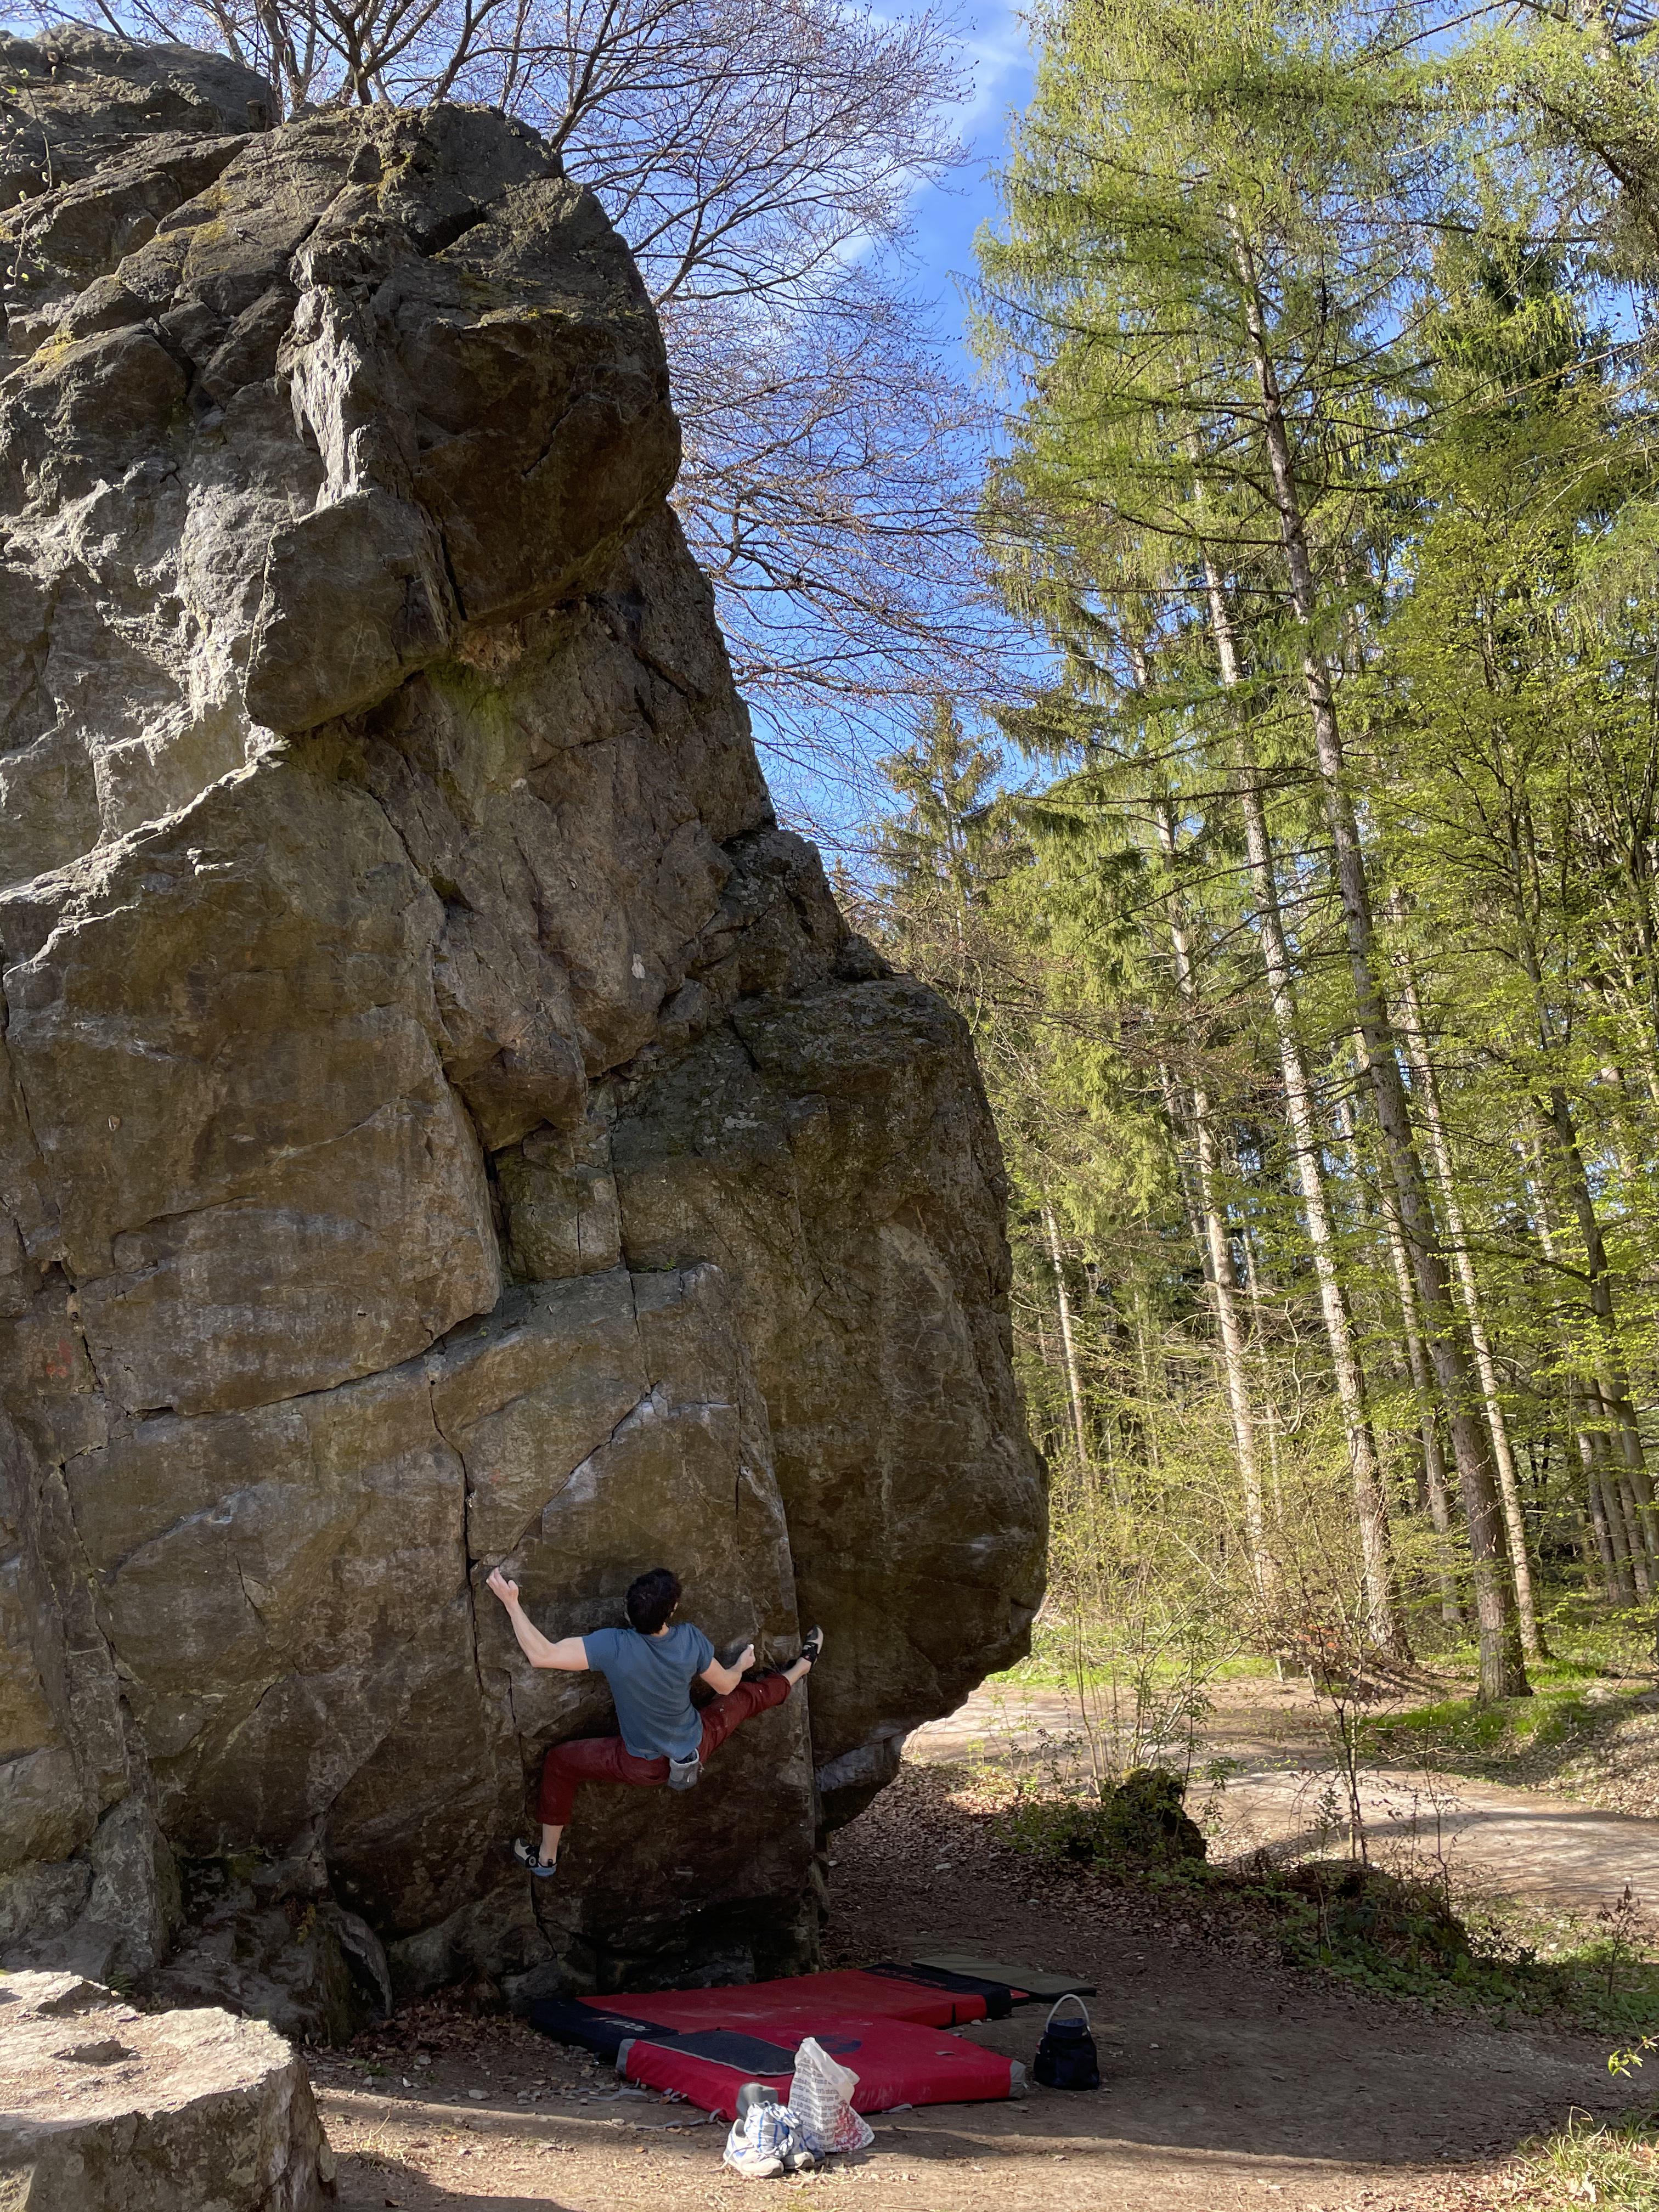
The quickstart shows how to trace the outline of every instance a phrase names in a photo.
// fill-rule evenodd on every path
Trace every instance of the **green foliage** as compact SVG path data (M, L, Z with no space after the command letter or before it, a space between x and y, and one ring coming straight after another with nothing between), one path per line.
M1534 1693L1529 1698L1483 1704L1472 1698L1453 1698L1361 1722L1364 1752L1380 1760L1422 1759L1449 1771L1504 1778L1526 1754L1562 1750L1581 1744L1598 1728L1637 1706L1638 1686L1624 1698L1604 1695L1593 1700L1585 1692L1598 1679L1591 1668L1547 1661L1529 1670Z
M1016 1806L1009 1819L1009 1835L1018 1849L1083 1863L1142 1869L1158 1868L1188 1872L1205 1862L1206 1846L1201 1832L1184 1810L1185 1784L1165 1767L1134 1767L1121 1778L1077 1794L1056 1793L1028 1796Z
M1281 1878L1282 1893L1311 1907L1311 1918L1297 1915L1283 1938L1284 1954L1294 1964L1340 1965L1353 1974L1377 1973L1391 1966L1409 1977L1456 1977L1468 1974L1474 1957L1468 1930L1452 1910L1442 1886L1419 1878L1401 1877L1355 1861L1313 1861L1297 1866Z
M1507 2021L1534 2019L1592 2031L1644 2035L1659 2027L1659 1964L1638 1910L1578 1915L1462 1901L1449 1893L1443 1875L1407 1867L1397 1871L1345 1858L1246 1869L1208 1865L1196 1852L1127 1849L1109 1832L1100 1792L1053 1784L1020 1787L1002 1817L1003 1831L1014 1848L1108 1880L1177 1893L1207 1924L1266 1941L1287 1966L1322 1972L1366 1990Z
M1597 2124L1586 2115L1576 2115L1563 2132L1526 2147L1505 2194L1505 2203L1540 2212L1577 2212L1581 2206L1628 2207L1634 2212L1649 2212L1659 2197L1659 2127L1645 2114L1614 2124Z
M1651 1475L1659 1326L1659 522L1650 355L1632 341L1659 274L1659 140L1651 120L1657 46L1620 18L1440 24L1406 6L1358 15L1315 0L1043 0L1036 87L1003 179L1004 219L981 239L975 340L1012 413L981 518L990 576L1049 650L1048 681L989 724L943 700L889 763L895 813L878 836L873 925L894 957L945 989L973 1026L1011 1172L1015 1362L1055 1483L1051 1610L1040 1626L1040 1663L1091 1698L1096 1779L1120 1777L1157 1721L1190 1741L1214 1669L1253 1653L1349 1684L1389 1641L1377 1625L1387 1593L1415 1650L1459 1663L1476 1626L1468 1520L1489 1517L1477 1462L1498 1468L1514 1590L1533 1585L1539 1643L1583 1656L1650 1644L1659 1548ZM1542 1756L1586 1725L1577 1692L1540 1661L1535 1707L1433 1716L1444 1757ZM1405 1231L1399 1133L1382 1141L1374 1072L1391 1060L1402 1085L1438 1291ZM1433 1359L1452 1339L1479 1403ZM1358 1048L1363 984L1388 1017Z

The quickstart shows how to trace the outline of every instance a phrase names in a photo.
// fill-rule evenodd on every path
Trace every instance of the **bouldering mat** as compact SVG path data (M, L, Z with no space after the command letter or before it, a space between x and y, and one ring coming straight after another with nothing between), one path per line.
M796 2033L777 2026L767 2036L742 2027L714 2026L691 2030L657 2029L621 2045L618 2063L628 2077L645 2087L676 2093L705 2111L732 2119L738 2092L746 2081L759 2081L784 2103L793 2085L794 2047L810 2032L827 2052L859 2076L852 2103L860 2112L874 2112L901 2106L1004 2100L1024 2093L1024 2070L1019 2063L939 2031L896 2020L829 2017Z
M978 1979L1018 1990L1027 1999L1055 1999L1066 1994L1095 1995L1097 1984L1086 1979L1045 1972L1016 1962L994 1960L965 1953L930 1954L910 1962L917 1969L937 1969L971 1979Z
M790 2049L820 2021L850 2014L863 2019L887 2018L929 2027L952 2027L988 2017L1006 2016L1013 2000L1006 1988L930 1969L914 1975L902 1967L884 1964L867 1969L844 1969L740 1985L646 1992L571 2000L538 2000L528 2010L532 2025L554 2038L613 2058L621 2042L656 2027L690 2030L719 2027L787 2036Z
M1024 2070L1016 2061L954 2039L943 2031L988 2017L1005 2017L1023 1988L936 1966L911 1970L886 1961L872 1968L844 1969L743 1985L535 2002L528 2009L531 2024L556 2039L578 2044L613 2061L641 2085L678 2092L707 2110L731 2115L735 2092L748 2080L764 2081L784 2099L799 2042L810 2034L860 2075L859 2109L878 2112L893 2105L1000 2100L1023 2091Z
M943 1977L927 1972L913 1976L902 1967L884 1963L872 1968L847 1968L735 1986L634 1994L598 2002L637 2011L665 2024L689 2027L739 2019L756 2024L783 2013L796 2018L804 2008L890 2018L932 2027L954 2027L988 2016L993 2008L993 1992L986 1984L959 1977Z
M530 2003L527 2016L531 2025L555 2040L580 2046L613 2061L622 2043L659 2030L662 2022L622 2009L630 2000L622 1998L612 2001L568 1999L538 1999Z
M866 1974L914 1987L917 1984L949 1992L957 1998L976 1996L983 1999L986 2016L994 2020L1009 2016L1014 2004L1026 2000L1030 1993L1022 1987L917 1963L907 1966L884 1962L863 1970ZM977 2015L963 2010L950 2025ZM904 2018L921 2018L921 2012L905 2012Z

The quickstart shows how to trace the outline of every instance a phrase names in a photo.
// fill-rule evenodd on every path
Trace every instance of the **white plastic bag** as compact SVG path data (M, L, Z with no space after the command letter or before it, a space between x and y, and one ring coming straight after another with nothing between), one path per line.
M873 2132L865 2119L852 2109L851 2098L858 2085L858 2075L838 2064L812 2037L805 2038L798 2048L788 2108L797 2122L807 2147L820 2156L865 2148L873 2141Z

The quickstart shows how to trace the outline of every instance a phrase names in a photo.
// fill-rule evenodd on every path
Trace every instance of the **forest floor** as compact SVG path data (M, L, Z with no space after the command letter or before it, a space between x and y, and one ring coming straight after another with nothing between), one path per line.
M1607 2052L1634 2036L1487 2005L1390 1996L1286 1960L1271 1928L1239 1905L1244 1889L1119 1882L1101 1869L1031 1853L1010 1824L1030 1759L1055 1760L1064 1714L1036 1704L1027 1713L1031 1738L952 1743L943 1723L873 1807L836 1838L826 1963L851 1963L952 1948L1000 1955L1092 1981L1103 2090L877 2116L872 2150L794 2182L744 2183L720 2165L725 2128L630 2087L516 2022L440 2001L410 2009L344 2053L315 2055L313 2076L340 2163L341 2212L454 2212L469 2205L503 2212L724 2212L771 2190L805 2212L1175 2212L1281 2206L1293 2212L1471 2212L1597 2203L1659 2203L1659 2181L1644 2151L1632 2195L1612 2193L1601 2163L1593 2194L1571 2159L1540 2168L1514 2154L1582 2113L1587 2127L1611 2119L1642 2091L1608 2075ZM1231 1761L1222 1803L1249 1771L1310 1773L1317 1710L1298 1690L1252 1683L1227 1692L1206 1746L1206 1760ZM1034 2009L965 2033L1030 2063L1042 2019ZM1532 1857L1541 1866L1556 1855L1561 1800L1537 1791ZM1614 1831L1650 1852L1659 1824L1635 1820Z
M1448 1879L1463 1898L1484 1893L1592 1911L1617 1902L1628 1885L1637 1902L1659 1905L1659 1683L1638 1679L1571 1689L1567 1698L1540 1698L1534 1730L1516 1742L1497 1734L1471 1739L1460 1698L1442 1695L1425 1707L1420 1680L1391 1692L1380 1687L1349 1723L1355 1747L1352 1782L1369 1840L1385 1861ZM1341 1735L1333 1707L1304 1681L1245 1677L1217 1683L1194 1748L1188 1805L1211 1838L1212 1858L1240 1858L1257 1850L1286 1859L1349 1845L1350 1792L1337 1748ZM1077 1692L1006 1680L984 1686L955 1714L911 1737L906 1757L924 1764L991 1765L1016 1775L1060 1779L1088 1771L1090 1730L1110 1723L1091 1695L1086 1725ZM1438 1693L1467 1686L1442 1678L1431 1686Z

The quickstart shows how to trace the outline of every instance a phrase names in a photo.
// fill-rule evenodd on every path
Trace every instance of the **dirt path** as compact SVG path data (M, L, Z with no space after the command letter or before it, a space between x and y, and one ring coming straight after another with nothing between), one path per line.
M1019 1857L948 1776L915 1766L836 1841L829 1963L905 1956L933 1948L988 1949L1091 1979L1106 2086L1092 2095L1038 2091L1024 2102L882 2115L872 2151L797 2184L744 2184L719 2165L724 2131L681 2106L630 2092L512 2021L471 2021L433 2006L406 2014L353 2055L390 2069L376 2081L334 2057L317 2061L318 2091L341 2162L342 2212L424 2212L472 2205L554 2212L674 2212L753 2203L768 2186L810 2212L861 2204L880 2212L1237 2212L1239 2208L1419 2207L1436 2200L1433 2177L1491 2160L1578 2107L1610 2114L1622 2100L1605 2069L1605 2041L1539 2031L1490 2029L1364 2000L1277 1964L1261 1946L1207 1927L1201 1910L1113 1887L1091 1871ZM969 2033L1030 2063L1042 2019L1028 2013Z
M1618 1899L1627 1883L1638 1900L1659 1903L1659 1821L1579 1805L1556 1795L1401 1767L1367 1767L1359 1784L1363 1819L1374 1845L1450 1867L1455 1878L1529 1900L1591 1910ZM1222 1757L1239 1764L1218 1790L1195 1779L1188 1801L1205 1814L1218 1858L1263 1847L1286 1853L1346 1846L1346 1806L1328 1752L1317 1742L1318 1716L1312 1698L1301 1686L1248 1683L1231 1686L1207 1726L1199 1762ZM913 1763L948 1765L990 1755L1005 1767L1079 1761L1062 1747L1079 1733L1075 1700L1061 1691L984 1688L951 1717L915 1732L905 1750Z

